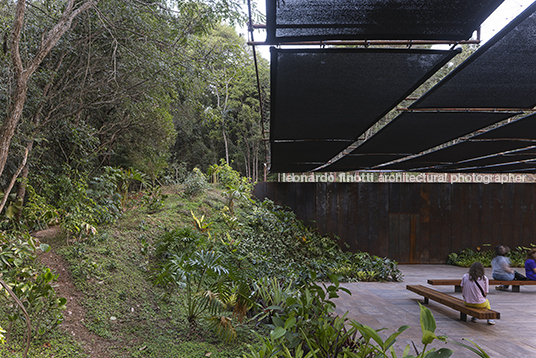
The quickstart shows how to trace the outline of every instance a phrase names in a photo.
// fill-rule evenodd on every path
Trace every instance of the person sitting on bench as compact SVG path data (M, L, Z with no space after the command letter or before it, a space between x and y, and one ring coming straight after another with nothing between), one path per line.
M526 277L516 271L510 267L511 263L510 259L508 257L504 256L510 251L509 248L502 245L496 245L495 252L496 256L492 259L491 263L492 269L492 275L493 279L498 280L510 281L515 280L526 280ZM500 285L495 287L496 290L506 291L509 286L507 285Z
M526 277L530 280L536 280L536 248L533 248L528 252L527 257L525 263Z
M462 294L466 306L470 307L491 309L489 301L486 297L489 290L489 281L485 274L484 266L479 262L475 262L469 267L469 272L464 275L461 280ZM487 323L491 325L495 324L495 320L488 319ZM472 317L471 322L477 322L477 318Z

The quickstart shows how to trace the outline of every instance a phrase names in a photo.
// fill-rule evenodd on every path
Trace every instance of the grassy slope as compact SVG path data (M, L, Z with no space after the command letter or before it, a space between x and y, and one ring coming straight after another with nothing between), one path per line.
M253 333L247 328L239 330L238 339L232 343L224 343L201 325L194 334L190 333L185 318L182 298L176 293L171 294L162 288L156 287L151 283L151 255L143 255L144 248L151 248L157 238L166 230L185 225L194 227L191 210L199 217L205 214L205 221L216 220L218 211L224 204L219 192L213 188L191 201L180 196L177 189L171 187L166 189L169 196L162 211L150 215L140 207L135 207L125 212L124 216L112 226L100 228L96 237L66 246L65 238L57 237L49 243L68 263L68 268L78 289L84 293L85 299L81 303L86 311L85 326L92 332L106 339L110 357L241 357L243 352L248 351L247 345L255 341ZM35 340L28 356L32 357L87 357L70 337L59 332L43 341ZM42 349L43 345L54 345L53 349ZM9 356L6 351L0 351L0 357ZM214 232L219 231L218 225L214 225Z

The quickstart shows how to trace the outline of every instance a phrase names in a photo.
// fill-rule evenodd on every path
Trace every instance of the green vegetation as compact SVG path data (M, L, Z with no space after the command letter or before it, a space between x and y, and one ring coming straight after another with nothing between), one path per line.
M252 186L227 164L212 167L209 175L216 183L209 184L201 171L191 172L205 184L194 193L187 191L192 182L186 180L181 184L115 197L128 173L107 169L107 176L97 176L101 179L77 178L76 183L88 183L65 188L62 197L71 198L74 193L85 200L72 205L79 214L45 243L15 232L5 241L1 257L6 267L4 277L12 280L12 287L27 287L16 291L30 315L33 331L28 355L32 357L87 357L81 341L60 329L54 329L62 320L69 304L55 293L53 282L58 274L38 264L38 257L51 249L62 257L77 289L85 294L81 303L85 312L83 324L90 339L103 339L107 345L103 348L110 357L191 357L200 355L214 357L327 357L328 352L334 357L395 356L394 347L396 339L407 327L403 327L384 340L371 328L349 319L332 316L339 291L348 291L339 285L340 281L370 280L397 281L403 279L395 262L366 254L342 252L333 239L319 235L299 221L293 213L276 206L270 201L258 202L246 195ZM24 321L10 297L5 295L6 303L0 311L0 326L7 327L6 344L0 347L0 354L23 358L26 345ZM427 309L422 308L423 346L416 357L450 356L450 349L427 350L427 345L436 339L447 340L434 335L435 321ZM109 205L123 215L100 215L107 210L95 210L99 195L92 188L108 187ZM65 205L53 222L63 225L70 212ZM89 222L96 225L82 234L73 228ZM487 357L477 346L467 347L482 357ZM21 218L16 227L27 226L28 222ZM402 356L412 358L407 347ZM53 209L51 202L43 207Z
M495 249L488 244L484 244L483 247L478 247L474 250L470 248L464 249L457 253L451 253L448 257L447 264L464 267L468 267L475 262L481 262L486 267L491 267L491 261L495 256ZM524 267L527 254L532 248L536 247L533 243L529 247L519 246L507 253L506 256L509 257L512 263L512 267Z
M295 296L289 296L284 304L273 308L280 312L272 318L272 329L268 337L258 337L264 342L259 350L257 347L243 357L248 358L262 358L273 357L296 358L331 357L349 357L353 358L366 357L397 357L395 346L396 339L409 327L403 326L384 340L380 337L379 331L350 319L343 317L329 315L334 306L330 299L338 297L339 284L335 281L334 285L321 287L315 284L301 290L300 294ZM422 349L418 349L414 343L412 347L406 345L401 357L412 358L423 358L450 357L454 353L451 349L443 348L437 350L433 348L427 350L428 345L436 339L447 343L448 337L435 335L436 322L430 310L420 304L420 320L422 332ZM470 350L477 355L484 358L490 358L478 345L471 341L474 347L452 341L456 344ZM416 351L416 356L409 354L411 347Z
M216 178L217 184L209 184L203 173L196 169L181 184L124 195L122 188L125 181L130 181L128 186L139 187L128 173L108 168L105 173L94 178L70 174L69 184L60 191L40 184L42 192L58 192L53 201L47 202L33 191L34 198L23 211L34 214L19 217L15 227L42 227L49 218L63 228L57 236L41 244L34 239L14 232L5 242L1 257L9 266L5 277L11 277L30 289L16 291L29 311L34 329L30 351L31 356L46 356L53 350L38 352L53 337L70 352L82 350L73 346L73 341L50 329L62 321L66 300L54 294L53 283L58 274L42 266L34 268L38 252L52 249L65 259L77 289L86 294L83 304L86 311L85 326L91 333L117 343L110 351L113 356L188 356L188 351L202 346L215 357L236 357L250 351L251 342L259 341L252 332L258 330L256 323L271 304L280 304L270 298L277 286L284 292L294 292L318 280L330 281L336 273L344 280L357 280L363 271L380 273L365 280L401 280L401 275L394 262L364 254L343 253L331 238L320 236L298 220L293 213L276 206L270 201L256 202L247 195L252 186L227 164L212 167L210 177ZM10 303L4 306L0 320L1 327L10 327L7 344L3 349L20 353L25 345L24 325L19 314L15 316L16 306ZM189 190L194 176L204 183L194 194ZM39 318L46 310L48 319ZM20 271L27 273L24 279L20 278ZM60 202L63 210L54 209ZM46 212L58 212L52 217ZM55 181L67 180L58 176Z

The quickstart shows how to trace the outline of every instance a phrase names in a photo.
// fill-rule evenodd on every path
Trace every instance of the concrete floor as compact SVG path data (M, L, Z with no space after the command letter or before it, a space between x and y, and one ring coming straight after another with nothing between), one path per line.
M388 328L380 333L384 338L393 333L402 325L411 326L398 337L395 347L399 358L406 344L414 342L418 349L422 348L419 316L420 312L418 302L423 302L423 297L407 290L405 285L412 284L428 285L426 279L439 278L461 278L469 269L446 265L398 265L404 276L404 282L371 283L365 282L340 284L351 291L351 295L341 292L341 297L333 301L337 304L336 314L341 315L348 311L348 317L375 329ZM427 306L433 314L437 323L436 335L447 335L449 340L472 345L463 338L475 341L491 357L536 357L536 286L521 286L520 293L498 291L492 286L488 296L492 309L501 313L501 319L496 320L496 325L488 325L485 320L461 322L459 312L433 301ZM431 346L437 348L446 347L454 350L454 358L479 357L474 353L455 344L438 342ZM429 286L437 290L461 298L461 293L454 293L454 286ZM486 275L491 279L491 269L486 269ZM416 355L413 347L409 353ZM523 274L525 269L516 269Z

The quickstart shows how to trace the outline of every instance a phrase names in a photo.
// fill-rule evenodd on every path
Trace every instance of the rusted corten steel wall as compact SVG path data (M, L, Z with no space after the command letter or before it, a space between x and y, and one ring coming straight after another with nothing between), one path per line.
M454 184L432 183L415 184L393 183L294 183L262 182L255 187L255 196L260 199L269 198L279 205L291 207L298 217L316 227L320 233L338 235L342 249L348 245L351 251L365 251L378 256L388 257L402 263L445 263L449 253L463 249L481 247L487 243L493 247L499 243L514 247L536 243L536 184L486 184L474 183Z

